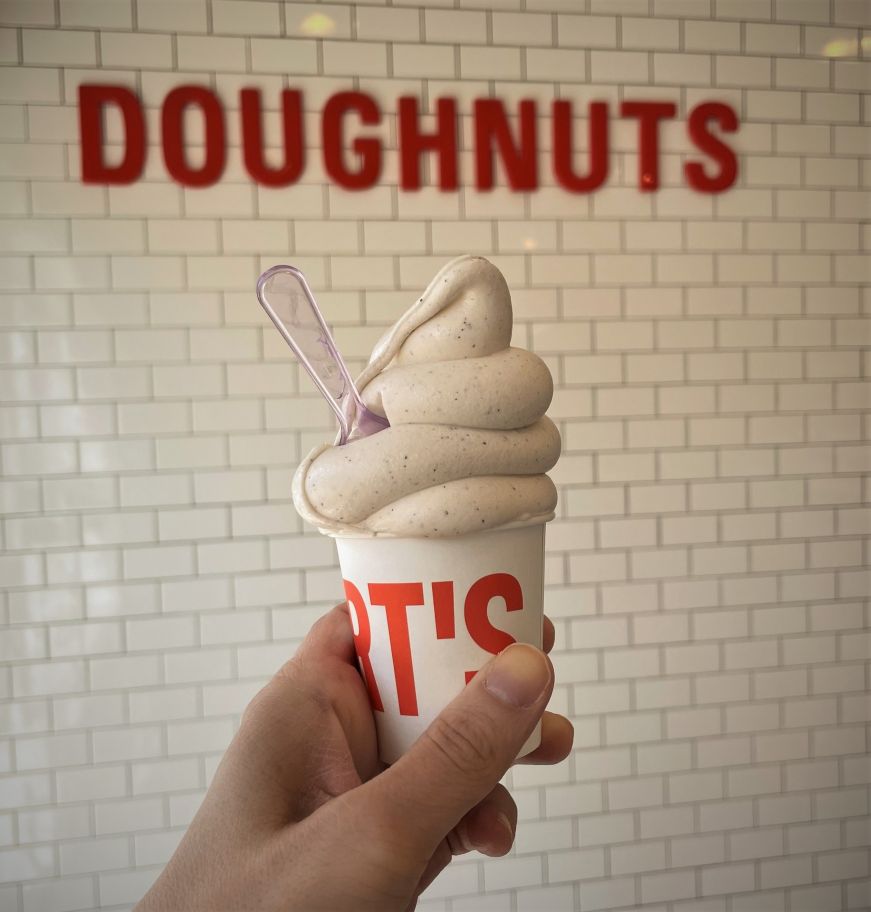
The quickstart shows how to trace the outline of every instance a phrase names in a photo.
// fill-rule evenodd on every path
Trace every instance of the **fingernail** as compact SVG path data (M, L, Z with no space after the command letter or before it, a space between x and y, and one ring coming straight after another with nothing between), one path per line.
M456 855L473 851L476 847L470 835L468 826L466 821L462 821L454 830L455 837L459 845L459 852L452 845L452 854Z
M513 644L497 656L488 667L485 673L484 686L491 694L504 703L520 708L529 707L536 702L549 682L550 674L546 659L541 652L533 647L523 644Z
M499 811L497 818L509 837L509 846L514 838L514 829L507 815Z
M514 838L514 830L508 816L502 812L497 812L489 821L489 825L481 816L473 817L470 825L464 835L469 851L473 849L489 854L503 854L509 850ZM492 824L494 819L504 831L504 839L498 839L494 844L494 836Z

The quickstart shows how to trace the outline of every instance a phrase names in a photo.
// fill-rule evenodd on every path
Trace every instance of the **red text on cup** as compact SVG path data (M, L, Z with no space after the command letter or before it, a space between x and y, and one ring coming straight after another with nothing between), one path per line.
M408 612L410 608L427 607L423 583L419 582L390 582L368 584L369 603L384 608L400 715L418 716L417 695L409 633ZM514 637L493 625L488 615L490 603L497 598L503 599L507 611L523 610L523 594L518 580L509 573L495 573L479 578L469 589L464 600L464 620L469 635L478 646L494 655L515 642ZM369 654L371 647L371 626L366 602L357 586L348 580L344 580L345 595L357 619L354 641L362 672L374 710L383 710L383 704ZM456 635L454 585L452 581L436 581L429 586L437 639L453 639ZM476 671L467 671L464 676L467 683L475 675Z

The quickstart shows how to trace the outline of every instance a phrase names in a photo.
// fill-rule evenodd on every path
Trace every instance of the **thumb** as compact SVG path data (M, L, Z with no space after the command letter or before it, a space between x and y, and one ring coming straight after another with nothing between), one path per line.
M405 847L426 858L465 814L487 796L509 768L543 712L553 689L553 671L550 661L540 650L525 644L513 644L489 662L433 722L409 751L387 770L362 787L372 822L402 836Z

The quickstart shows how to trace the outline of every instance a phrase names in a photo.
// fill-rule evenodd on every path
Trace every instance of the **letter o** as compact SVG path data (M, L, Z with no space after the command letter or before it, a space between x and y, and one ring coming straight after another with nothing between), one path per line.
M169 174L184 186L203 187L214 184L220 177L224 169L226 160L225 131L223 113L220 103L212 91L202 86L184 85L173 90L167 95L162 108L162 141L164 161ZM205 160L200 168L191 168L185 156L183 123L184 111L190 105L198 105L203 113L205 125Z

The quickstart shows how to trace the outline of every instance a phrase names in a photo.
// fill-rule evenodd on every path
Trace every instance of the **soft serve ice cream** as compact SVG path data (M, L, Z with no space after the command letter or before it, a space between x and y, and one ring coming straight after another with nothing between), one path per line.
M335 539L359 664L373 708L381 758L389 764L401 756L489 658L516 641L542 646L544 523L555 515L556 491L546 473L558 460L561 437L545 414L554 390L547 366L533 353L511 346L512 310L509 290L499 270L484 258L463 256L444 266L422 296L379 341L357 384L367 409L387 418L391 426L368 436L352 433L347 443L319 446L301 464L293 480L293 498L300 515ZM537 726L518 755L534 750L541 738Z
M447 264L436 276L422 296L379 341L357 383L366 407L388 419L390 427L371 436L353 438L343 446L328 445L317 448L301 463L293 482L293 499L299 514L326 534L343 537L447 538L496 529L539 524L553 518L557 490L545 473L557 462L561 446L557 428L545 415L554 388L547 366L531 352L511 347L512 313L509 289L498 268L482 257L463 256Z

